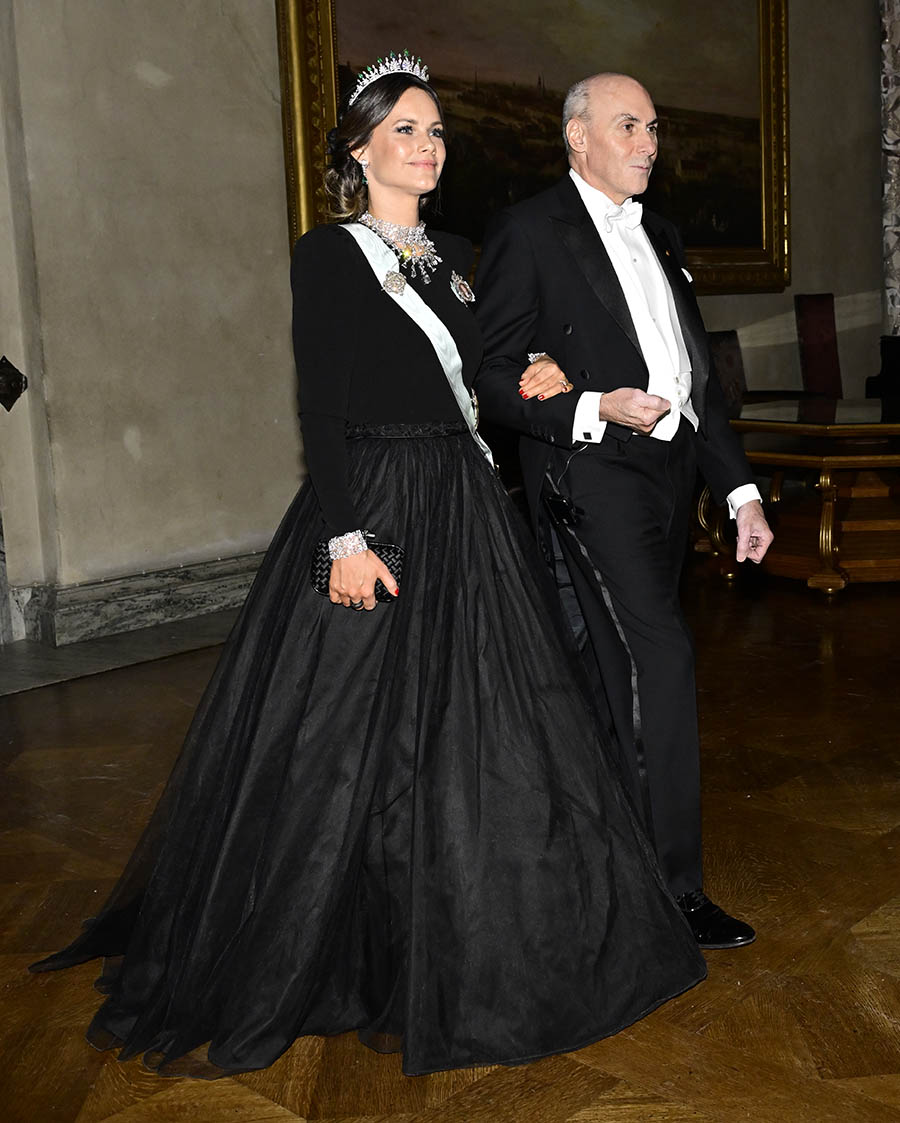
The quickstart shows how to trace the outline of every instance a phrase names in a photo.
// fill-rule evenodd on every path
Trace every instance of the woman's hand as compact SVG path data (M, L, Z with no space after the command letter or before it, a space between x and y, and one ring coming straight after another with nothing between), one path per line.
M380 579L387 589L395 596L399 594L399 587L384 562L371 550L333 561L329 584L329 597L332 602L358 610L372 610L376 604L374 589L376 581Z
M545 400L562 393L567 393L573 389L572 384L561 369L550 356L542 355L528 366L520 377L519 392L523 399L537 398L539 400Z

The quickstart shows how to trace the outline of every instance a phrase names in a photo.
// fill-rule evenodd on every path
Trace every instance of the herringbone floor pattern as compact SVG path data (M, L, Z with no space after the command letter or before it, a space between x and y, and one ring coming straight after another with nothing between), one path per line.
M900 1119L900 685L895 647L900 613L900 588L852 588L830 605L798 585L749 583L733 591L694 574L687 605L699 641L708 891L757 925L761 938L748 950L709 953L710 980L623 1033L579 1052L518 1068L472 1070L411 1079L402 1077L397 1058L374 1055L350 1037L301 1040L269 1071L211 1083L163 1079L91 1049L81 1035L99 999L90 987L98 965L32 978L25 965L67 941L99 901L119 870L152 804L215 659L215 651L203 651L0 699L0 748L4 777L0 806L0 1123L204 1123L305 1120L321 1123L753 1123L863 1123Z

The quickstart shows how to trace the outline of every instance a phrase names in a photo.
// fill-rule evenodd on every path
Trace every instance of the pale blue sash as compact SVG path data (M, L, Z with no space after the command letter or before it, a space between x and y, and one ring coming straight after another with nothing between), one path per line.
M433 346L464 419L474 439L489 462L494 465L492 452L477 432L477 421L473 402L462 378L462 361L454 340L446 326L408 282L401 293L385 291L422 330ZM387 274L399 272L397 257L376 233L360 223L350 223L342 227L354 237L382 286Z

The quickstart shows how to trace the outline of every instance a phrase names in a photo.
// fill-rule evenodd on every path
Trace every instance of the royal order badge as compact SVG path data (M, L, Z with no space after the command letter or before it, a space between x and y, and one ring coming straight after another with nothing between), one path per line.
M385 291L393 295L402 295L406 286L406 280L404 276L396 271L389 271L386 275L382 286Z
M451 275L451 288L453 292L460 301L464 303L471 303L475 301L475 296L472 289L465 279L456 272L454 270Z

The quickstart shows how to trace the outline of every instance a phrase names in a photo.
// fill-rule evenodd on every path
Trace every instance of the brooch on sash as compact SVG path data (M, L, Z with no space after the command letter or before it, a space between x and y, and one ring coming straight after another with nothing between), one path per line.
M389 271L385 277L382 286L383 289L390 294L399 296L403 293L406 286L406 280L404 276L397 271Z

